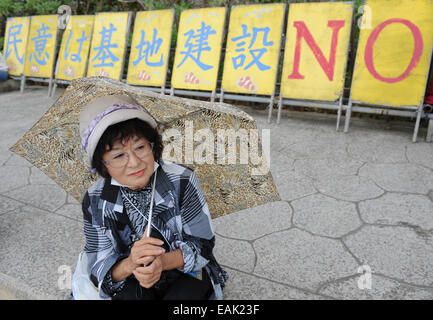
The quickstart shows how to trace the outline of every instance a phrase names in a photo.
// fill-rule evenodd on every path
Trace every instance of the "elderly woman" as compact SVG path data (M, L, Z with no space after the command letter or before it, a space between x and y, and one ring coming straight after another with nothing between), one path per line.
M110 95L91 100L83 109L80 115L80 131L83 147L93 168L103 177L91 186L84 196L82 206L84 222L85 244L91 281L98 287L100 296L104 298L121 299L222 299L222 289L228 277L226 272L219 266L212 252L215 242L209 211L196 176L193 171L183 166L161 160L163 145L155 120L130 96ZM153 188L154 196L151 235L147 237L145 228L148 223Z

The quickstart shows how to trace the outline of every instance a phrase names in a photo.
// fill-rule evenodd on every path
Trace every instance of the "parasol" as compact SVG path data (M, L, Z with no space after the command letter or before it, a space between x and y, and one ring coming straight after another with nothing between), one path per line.
M119 94L128 94L150 113L157 122L164 141L163 159L186 165L195 171L213 218L266 203L281 200L269 169L269 162L261 148L261 143L255 120L240 109L226 103L214 103L163 95L128 85L116 80L102 77L74 79L53 105L29 131L10 148L11 151L23 157L42 171L80 202L90 185L100 178L97 174L90 172L86 154L80 149L79 116L82 106L93 99L104 95Z

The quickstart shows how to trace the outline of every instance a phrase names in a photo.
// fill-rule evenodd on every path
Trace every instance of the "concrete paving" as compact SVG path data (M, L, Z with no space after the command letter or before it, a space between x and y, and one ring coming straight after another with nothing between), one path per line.
M271 131L271 170L281 197L279 201L224 216L213 220L217 240L214 254L231 276L223 295L227 299L433 299L433 144L424 142L425 128L421 128L417 144L411 142L413 122L352 119L350 133L335 132L335 117L313 113L284 112L280 125L267 124L267 112L246 108L242 108L257 119L258 127ZM80 204L31 164L7 150L44 114L54 100L48 97L46 87L29 87L23 95L18 92L0 94L0 174L2 181L0 188L0 299L65 299L70 293L69 280L75 268L76 259L84 244L83 227Z

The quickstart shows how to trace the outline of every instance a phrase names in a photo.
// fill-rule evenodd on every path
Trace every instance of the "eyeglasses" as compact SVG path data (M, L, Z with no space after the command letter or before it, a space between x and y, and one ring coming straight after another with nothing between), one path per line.
M126 165L129 161L129 152L122 152L112 156L108 161L101 161L106 165L108 165L114 168L120 168L126 166ZM144 142L135 147L135 149L131 152L137 157L140 159L144 159L152 153L154 145L153 143L145 142Z

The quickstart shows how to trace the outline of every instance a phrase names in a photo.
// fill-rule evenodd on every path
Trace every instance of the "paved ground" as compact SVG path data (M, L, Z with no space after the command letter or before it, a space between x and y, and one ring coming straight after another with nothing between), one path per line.
M271 132L271 170L282 199L281 201L239 212L213 220L217 238L215 255L231 276L224 293L225 299L433 299L433 144L424 143L425 128L421 129L417 144L411 142L413 123L353 120L349 134L335 132L335 116L325 116L302 113L284 113L280 126L266 123L266 112L244 109L257 119L259 128L269 128ZM17 92L0 94L0 174L2 181L0 188L0 299L64 299L69 293L68 280L75 267L77 256L84 244L80 205L40 171L8 150L43 114L54 101L47 96L47 88L26 88L24 95Z

